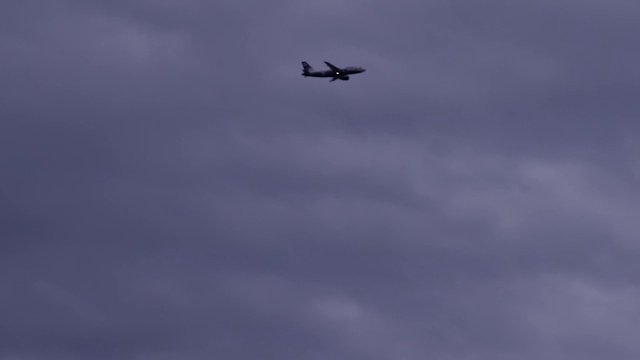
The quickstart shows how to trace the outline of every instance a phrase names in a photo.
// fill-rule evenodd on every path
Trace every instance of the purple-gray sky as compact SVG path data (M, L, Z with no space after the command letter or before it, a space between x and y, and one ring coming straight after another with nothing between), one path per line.
M542 0L538 1L458 0L341 1L67 0L3 0L0 9L0 360L198 360L203 359L366 360L637 360L640 355L640 52L640 3L635 0ZM322 69L324 59L341 66L363 66L368 70L346 82L300 77L302 60Z

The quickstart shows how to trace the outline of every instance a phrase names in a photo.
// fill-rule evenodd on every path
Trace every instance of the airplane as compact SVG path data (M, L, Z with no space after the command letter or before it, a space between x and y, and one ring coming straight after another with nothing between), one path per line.
M323 62L330 68L330 70L320 71L315 71L306 61L302 61L303 69L302 76L307 77L307 76L314 77L331 77L330 82L334 81L338 79L345 81L349 80L349 75L354 74L361 73L367 70L363 69L365 68L354 66L350 67L340 68L326 61Z

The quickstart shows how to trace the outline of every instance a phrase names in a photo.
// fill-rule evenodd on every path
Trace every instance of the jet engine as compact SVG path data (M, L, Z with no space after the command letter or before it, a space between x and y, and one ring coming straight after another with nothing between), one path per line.
M349 76L346 75L340 78L340 79L344 81L345 81L349 80Z

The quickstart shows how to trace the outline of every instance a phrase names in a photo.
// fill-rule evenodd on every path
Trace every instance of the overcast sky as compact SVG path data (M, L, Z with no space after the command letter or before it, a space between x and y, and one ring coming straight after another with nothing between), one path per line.
M640 356L640 184L640 3L636 0L453 0L341 1L251 0L2 0L0 8L0 360L208 360L212 359L343 360L637 360ZM324 70L323 59L340 66L363 66L368 70L345 81L301 77L301 60Z

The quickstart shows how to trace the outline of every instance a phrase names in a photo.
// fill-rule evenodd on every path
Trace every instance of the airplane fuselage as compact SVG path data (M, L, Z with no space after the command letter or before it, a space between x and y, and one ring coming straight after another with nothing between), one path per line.
M338 79L343 80L349 80L349 75L361 73L367 70L363 69L365 68L355 66L340 68L337 67L332 64L325 61L325 64L330 67L330 70L314 71L312 67L306 62L302 62L303 66L303 71L302 76L307 77L315 77L332 78L331 82Z

